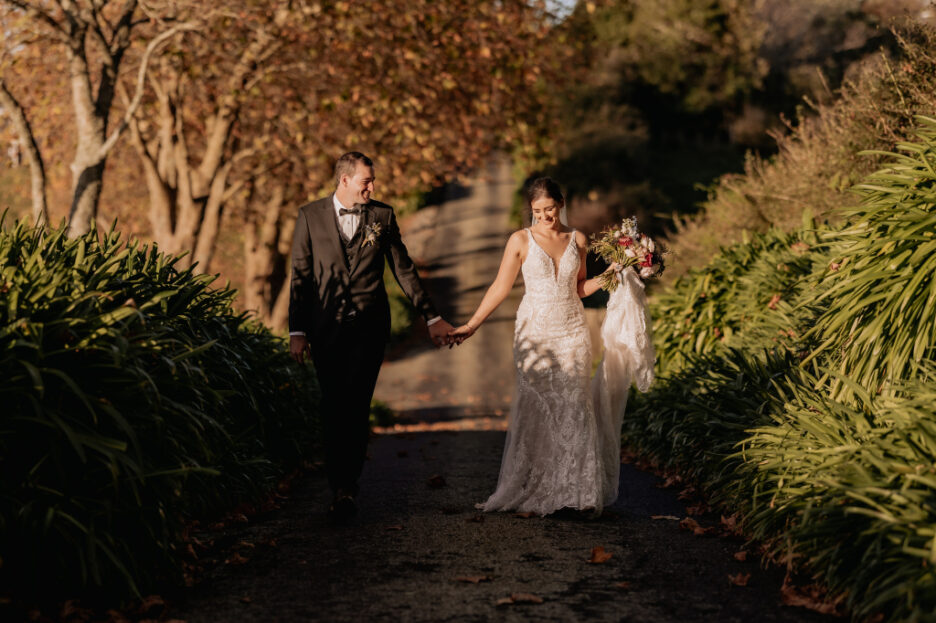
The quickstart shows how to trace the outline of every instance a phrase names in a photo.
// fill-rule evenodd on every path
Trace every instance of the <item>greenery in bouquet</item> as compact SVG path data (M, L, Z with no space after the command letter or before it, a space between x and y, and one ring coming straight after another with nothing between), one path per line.
M596 253L609 264L619 263L622 271L632 266L642 280L646 280L660 276L665 269L664 256L670 252L663 244L654 242L650 237L638 231L636 217L624 218L620 227L609 227L594 236L588 250ZM617 271L609 271L599 277L602 289L613 292L620 282Z

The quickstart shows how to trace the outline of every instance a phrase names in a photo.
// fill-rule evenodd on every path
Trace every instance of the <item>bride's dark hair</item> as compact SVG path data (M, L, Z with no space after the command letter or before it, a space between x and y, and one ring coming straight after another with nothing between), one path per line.
M563 206L565 202L562 192L558 183L549 177L541 177L536 179L528 186L527 193L527 197L528 205L532 205L533 202L540 198L547 197L554 200L558 205Z

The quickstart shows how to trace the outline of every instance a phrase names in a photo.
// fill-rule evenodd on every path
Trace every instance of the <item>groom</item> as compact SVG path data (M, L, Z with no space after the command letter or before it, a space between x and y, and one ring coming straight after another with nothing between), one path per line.
M289 315L290 353L300 365L309 357L314 364L322 392L320 408L323 425L326 473L335 498L327 514L334 523L346 523L357 511L355 501L369 437L370 404L390 330L390 311L383 281L385 259L404 292L427 323L435 347L451 342L447 335L454 328L436 313L403 243L392 207L371 199L375 184L374 163L360 152L342 154L335 166L336 192L300 208L294 231Z

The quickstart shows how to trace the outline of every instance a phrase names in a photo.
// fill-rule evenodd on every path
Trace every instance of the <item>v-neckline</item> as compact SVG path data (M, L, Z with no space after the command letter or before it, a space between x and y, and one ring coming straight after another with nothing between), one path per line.
M569 231L570 236L569 241L563 250L563 251L559 257L558 261L553 259L551 255L537 242L531 228L527 228L532 241L550 261L554 269L553 271L554 275L554 281L558 281L560 265L563 258L574 240L574 228Z

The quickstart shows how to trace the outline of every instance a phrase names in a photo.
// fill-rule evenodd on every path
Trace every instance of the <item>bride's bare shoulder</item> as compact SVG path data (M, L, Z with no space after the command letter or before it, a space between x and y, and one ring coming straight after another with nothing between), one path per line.
M586 248L588 243L586 235L582 232L578 230L574 230L575 244L580 248Z
M527 229L521 229L512 233L506 244L506 248L522 254L525 252L528 242Z

